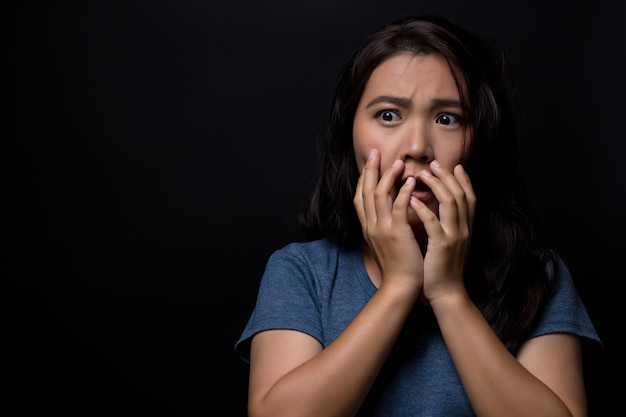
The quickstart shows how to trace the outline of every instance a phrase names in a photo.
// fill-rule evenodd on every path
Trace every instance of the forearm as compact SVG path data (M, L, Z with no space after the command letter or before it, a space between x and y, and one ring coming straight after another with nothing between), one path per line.
M431 303L447 347L468 397L477 416L481 417L502 416L505 409L507 416L552 417L571 417L571 413L561 399L547 386L529 372L506 348L498 338L480 312L467 295L463 294L441 299Z
M356 413L370 389L399 334L404 322L416 299L416 295L401 294L402 289L389 287L383 285L340 336L325 349L301 365L295 368L276 381L263 397L255 401L250 417L270 416L274 417L287 416L291 417L304 416L324 417L337 416L352 416Z

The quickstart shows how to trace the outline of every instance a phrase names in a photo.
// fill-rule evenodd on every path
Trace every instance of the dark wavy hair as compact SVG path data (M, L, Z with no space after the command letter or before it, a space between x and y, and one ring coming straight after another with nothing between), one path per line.
M356 110L366 84L373 70L386 59L398 53L437 54L445 57L457 83L465 116L473 135L473 143L466 167L478 198L465 280L470 295L499 337L511 352L515 354L545 302L550 288L547 266L557 267L556 253L536 239L534 223L528 203L518 153L518 126L514 99L513 76L509 66L506 51L495 42L475 35L444 18L433 16L407 16L390 23L367 37L353 53L343 69L338 83L325 134L320 137L318 177L298 216L306 239L327 238L348 249L358 249L364 242L361 226L353 204L353 200L359 175L352 142L352 125ZM460 85L463 81L467 87L465 95Z

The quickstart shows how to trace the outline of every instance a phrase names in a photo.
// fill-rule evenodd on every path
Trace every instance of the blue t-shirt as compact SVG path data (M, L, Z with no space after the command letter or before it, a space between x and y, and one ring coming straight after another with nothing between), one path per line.
M303 243L292 243L274 252L269 259L261 281L255 308L234 349L241 359L249 363L250 340L256 333L271 329L292 329L309 334L326 347L339 336L377 291L366 271L361 252L341 249L326 239ZM417 305L407 319L404 328L360 411L358 416L475 416L429 306ZM560 260L559 271L549 302L528 338L555 332L571 333L601 344L599 337L577 292L567 267Z

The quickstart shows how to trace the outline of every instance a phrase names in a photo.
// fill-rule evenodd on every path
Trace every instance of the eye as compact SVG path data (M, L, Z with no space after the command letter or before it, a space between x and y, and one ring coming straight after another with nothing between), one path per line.
M376 113L376 118L377 118L384 123L390 123L397 122L401 120L400 117L397 112L396 112L392 110L383 110Z
M450 125L457 124L462 122L462 120L459 116L449 113L443 113L439 115L438 115L435 122L443 125Z

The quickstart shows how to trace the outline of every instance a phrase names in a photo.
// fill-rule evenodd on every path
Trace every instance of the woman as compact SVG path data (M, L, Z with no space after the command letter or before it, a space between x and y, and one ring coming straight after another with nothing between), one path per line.
M368 37L349 59L338 85L321 158L318 180L301 214L302 225L310 241L293 243L275 252L270 258L261 282L256 307L235 348L242 358L250 363L248 409L250 417L273 416L577 416L587 416L582 363L582 341L601 343L561 258L536 240L518 163L515 112L504 55L494 46L446 20L435 17L407 17L390 24Z

